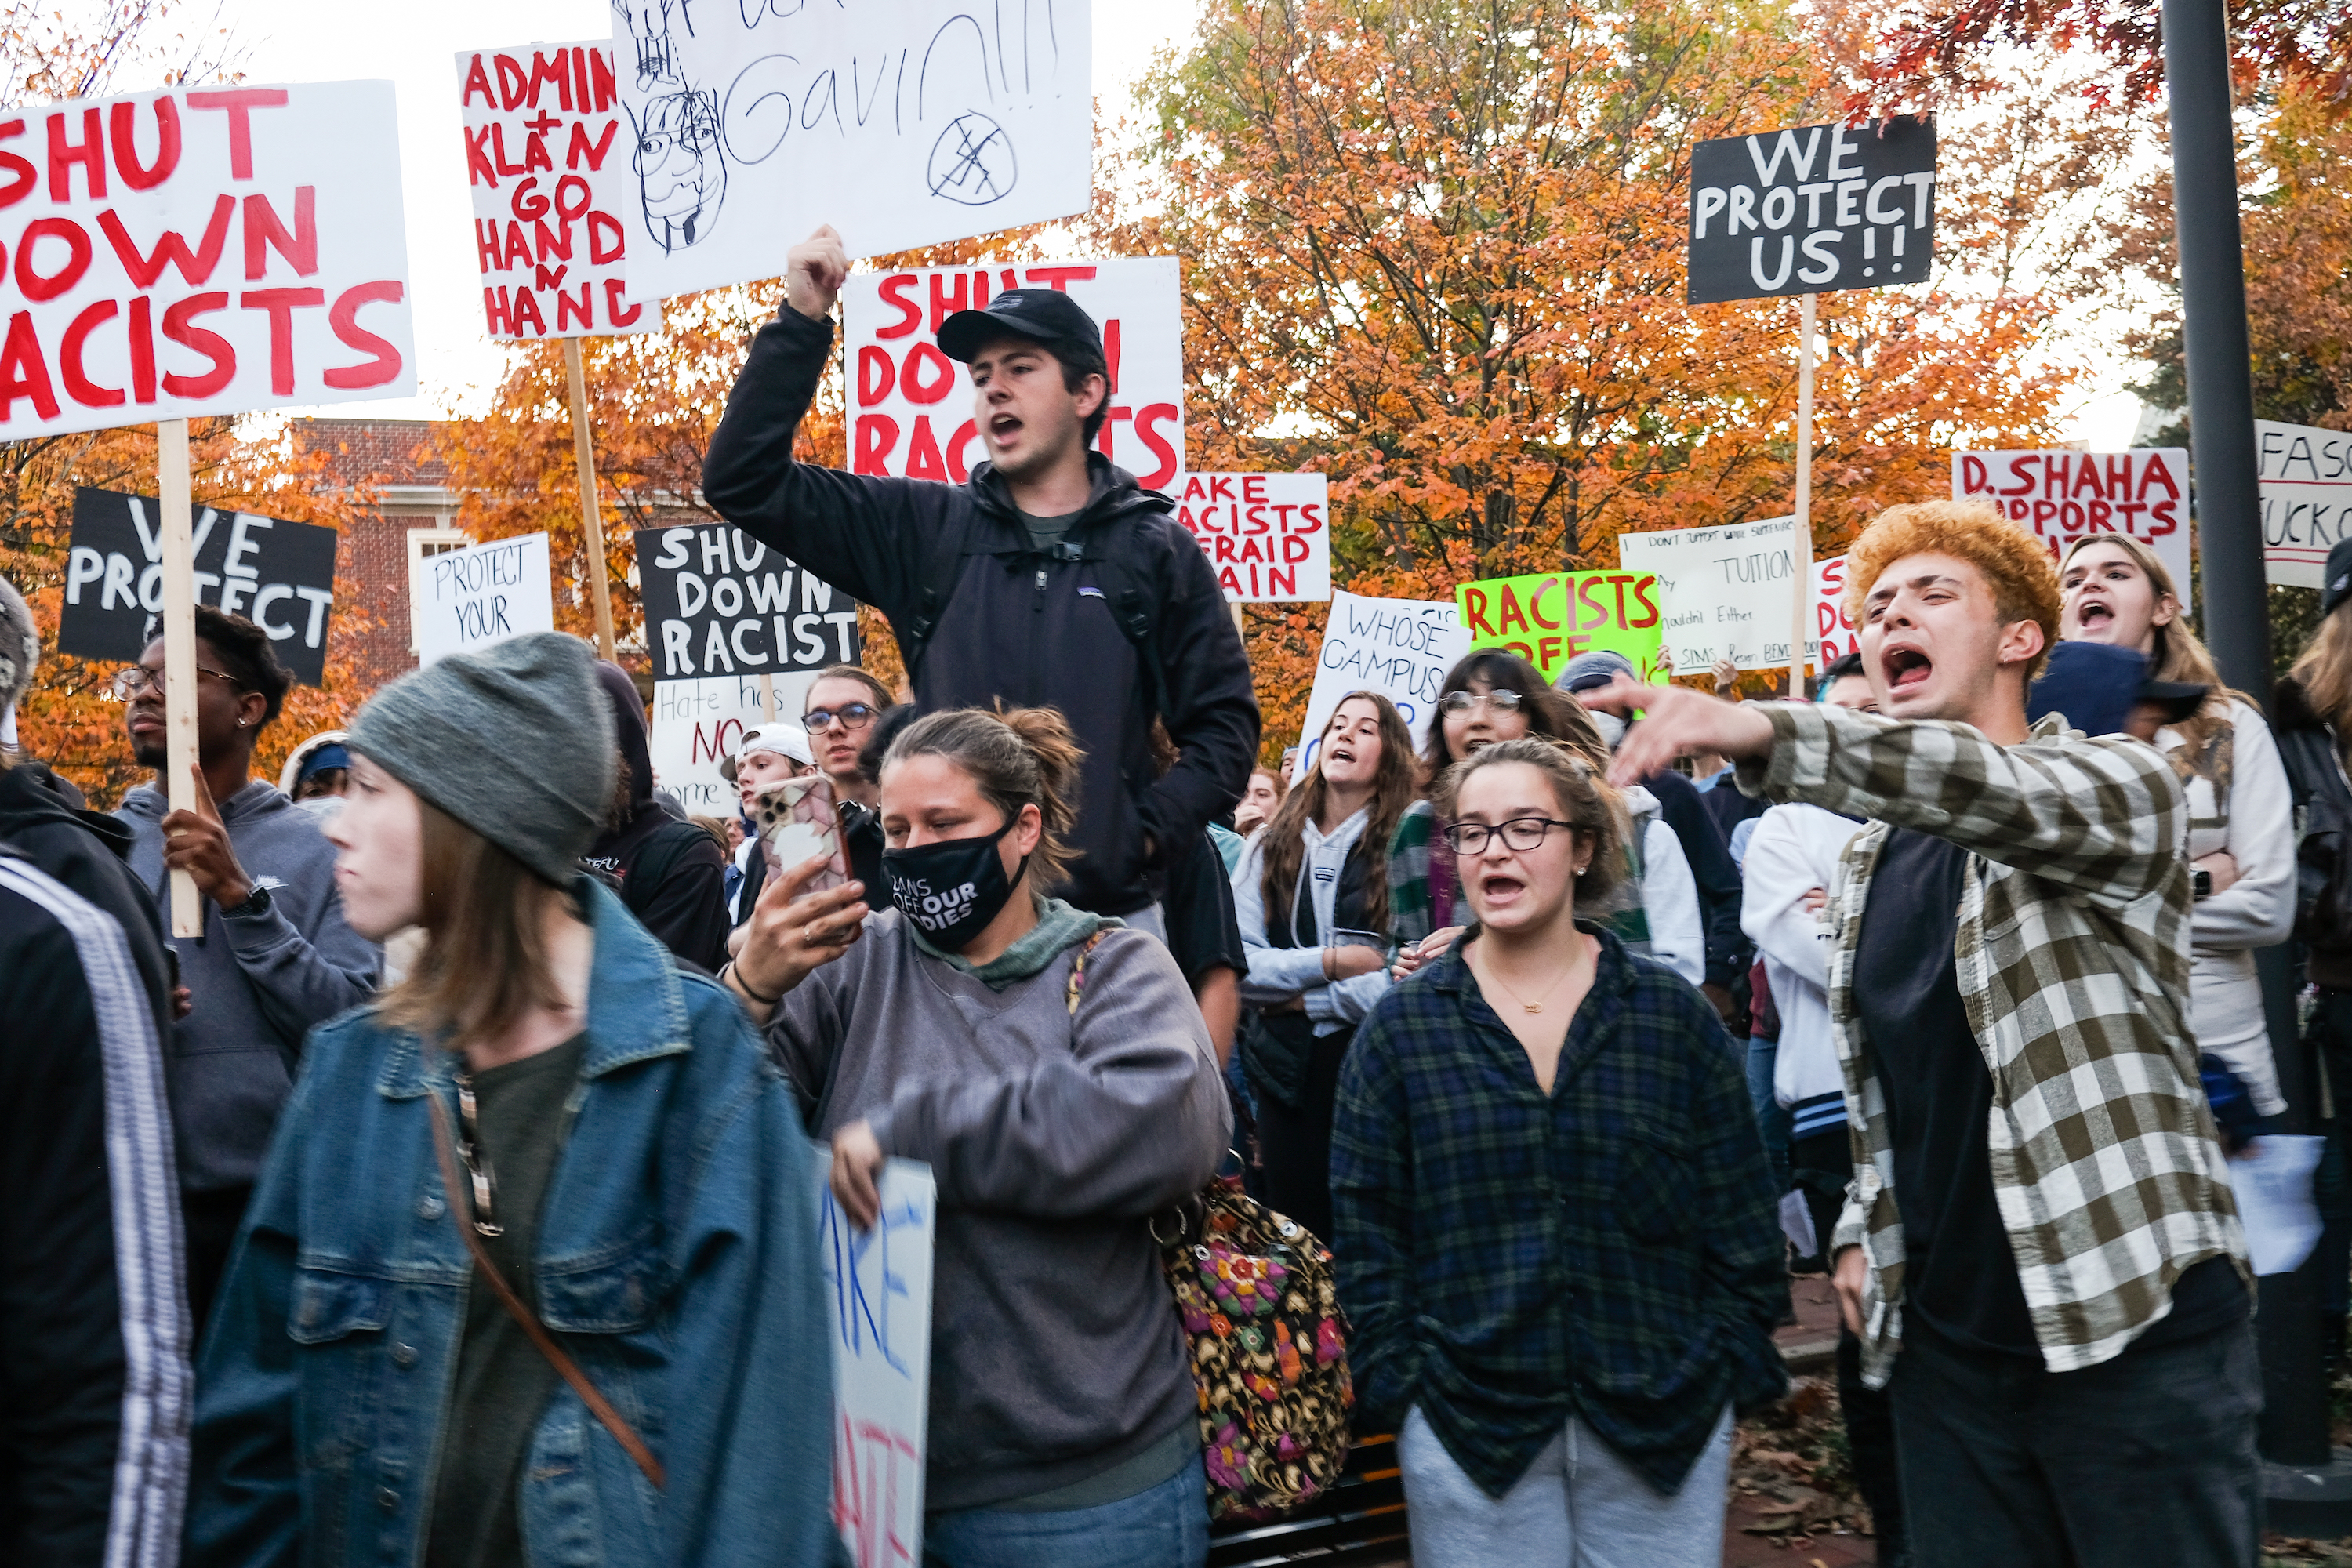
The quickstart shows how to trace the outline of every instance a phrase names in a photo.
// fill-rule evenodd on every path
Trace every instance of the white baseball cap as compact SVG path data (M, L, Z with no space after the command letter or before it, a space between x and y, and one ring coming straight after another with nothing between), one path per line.
M721 761L720 773L730 784L736 782L741 762L756 752L765 752L782 755L803 765L814 765L815 759L806 730L797 722L781 720L745 729L732 755Z

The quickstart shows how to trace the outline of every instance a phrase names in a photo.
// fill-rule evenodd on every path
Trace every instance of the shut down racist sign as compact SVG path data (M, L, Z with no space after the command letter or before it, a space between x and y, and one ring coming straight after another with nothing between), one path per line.
M639 530L635 536L648 647L656 681L820 669L834 663L856 663L861 656L856 602L751 537L724 523Z

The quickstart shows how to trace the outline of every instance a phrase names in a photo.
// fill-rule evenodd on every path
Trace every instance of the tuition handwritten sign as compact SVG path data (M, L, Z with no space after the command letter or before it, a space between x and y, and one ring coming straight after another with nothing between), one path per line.
M419 663L428 665L453 653L472 652L516 636L553 629L550 536L541 533L495 541L413 560L411 584Z
M393 90L389 80L304 85L168 90L100 100L75 100L0 112L0 244L11 289L0 345L0 440L266 408L410 395L415 388Z
M1706 673L1718 658L1730 659L1742 670L1786 667L1789 662L1793 519L1786 517L1724 526L1621 533L1618 542L1622 571L1656 575L1661 599L1663 641L1678 674ZM1813 663L1814 647L1809 642L1805 657Z
M1330 598L1328 479L1320 473L1186 473L1178 493L1176 517L1204 550L1228 603L1320 602Z
M1110 403L1095 448L1151 489L1166 487L1177 479L1184 452L1181 297L1175 258L1131 258L1077 263L967 266L853 274L841 289L845 383L851 405L850 466L854 473L964 482L987 453L978 433L973 393L966 367L940 352L937 336L943 321L958 310L984 309L992 297L1016 289L1051 288L1066 293L1095 321L1103 337Z
M1987 500L2041 538L2057 559L2080 538L2102 532L2124 533L2151 546L2185 594L2190 581L2190 518L2189 452L2177 448L2137 448L2120 452L2042 451L1962 451L1953 453L1953 499Z
M1622 572L1533 574L1457 584L1456 600L1472 647L1500 647L1530 661L1549 682L1578 654L1597 649L1624 654L1646 682L1660 677L1661 617L1655 576Z
M836 226L853 257L873 256L993 232L1085 211L1091 199L1092 108L1090 7L1068 3L982 8L953 0L901 0L881 6L816 5L777 0L693 6L672 0L614 0L622 100L634 131L629 274L632 294L650 299L775 276L782 254L823 223Z
M813 1163L820 1207L820 1251L828 1300L835 1389L833 1517L858 1568L896 1568L920 1563L934 1252L937 1215L936 1184L929 1165L894 1158L885 1162L878 1184L880 1206L875 1228L861 1232L841 1212L831 1192L831 1148L817 1143Z
M519 340L653 331L662 325L658 300L630 302L625 269L635 181L632 166L635 138L624 126L610 40L464 51L456 56L466 161L473 209L472 239L482 279L485 331L492 338Z

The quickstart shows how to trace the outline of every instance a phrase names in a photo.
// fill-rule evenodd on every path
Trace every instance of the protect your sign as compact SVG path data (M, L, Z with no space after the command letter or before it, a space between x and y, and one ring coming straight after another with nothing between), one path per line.
M451 654L474 651L517 636L554 629L549 535L541 533L495 541L415 560L412 564L411 594L416 602L417 649L421 664L430 664Z

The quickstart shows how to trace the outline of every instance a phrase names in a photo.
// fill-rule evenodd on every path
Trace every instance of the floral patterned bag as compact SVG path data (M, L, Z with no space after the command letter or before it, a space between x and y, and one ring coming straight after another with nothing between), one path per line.
M1153 1225L1197 1382L1211 1522L1254 1523L1276 1520L1323 1490L1340 1472L1348 1454L1353 1393L1346 1353L1347 1323L1337 1299L1331 1254L1307 1229L1248 1197L1238 1175L1215 1177L1201 1194ZM1074 1015L1084 983L1085 959L1105 933L1097 931L1078 952L1068 984L1068 1005Z

